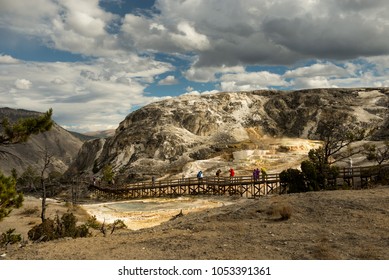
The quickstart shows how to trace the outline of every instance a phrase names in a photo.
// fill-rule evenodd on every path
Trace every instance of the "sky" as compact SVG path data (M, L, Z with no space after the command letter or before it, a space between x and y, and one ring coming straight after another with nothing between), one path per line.
M53 119L61 126L71 131L83 132L115 129L130 112L152 102L185 94L203 94L227 91L239 91L263 89L291 90L313 88L350 87L389 87L389 4L387 0L166 0L0 0L0 107L20 108L42 112L53 109Z

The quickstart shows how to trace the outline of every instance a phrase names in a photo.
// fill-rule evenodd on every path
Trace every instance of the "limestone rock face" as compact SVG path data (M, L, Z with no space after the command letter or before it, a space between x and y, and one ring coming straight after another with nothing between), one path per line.
M278 139L314 139L318 121L330 112L341 111L350 115L356 124L363 126L376 122L383 124L381 130L376 133L377 137L386 138L388 120L389 90L384 88L375 89L318 89L295 91L266 91L232 92L198 95L186 95L157 102L150 104L131 113L120 123L113 137L108 138L100 150L85 145L80 156L94 157L95 161L77 159L78 164L73 165L73 169L80 171L90 171L93 165L100 170L109 163L116 173L125 181L146 179L152 176L162 177L174 174L178 176L194 176L199 169L203 169L210 174L220 167L227 169L234 164L234 151L249 150L260 159L262 154L267 154L270 159L273 151L280 151L285 142ZM307 154L307 150L301 149L312 144L307 142L295 147L289 143L283 149L294 152L301 151ZM257 164L265 164L258 160ZM266 150L271 152L261 153ZM250 166L245 167L248 171Z

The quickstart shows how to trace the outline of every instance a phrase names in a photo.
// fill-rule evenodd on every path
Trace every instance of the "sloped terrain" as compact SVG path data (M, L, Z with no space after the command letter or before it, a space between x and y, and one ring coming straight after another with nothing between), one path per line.
M187 260L196 259L242 260L249 259L301 260L310 259L340 259L345 260L360 259L389 260L389 186L381 186L371 189L313 192L307 193L269 196L256 199L230 198L234 204L200 212L187 214L152 228L134 231L123 229L103 237L101 233L95 232L94 237L74 239L65 239L44 243L29 243L23 247L16 246L0 249L3 259L23 259L27 260L44 259L57 259L126 260L138 259L142 260L179 259ZM15 223L19 225L18 232L23 232L22 226L28 228L33 226L29 222L39 220L37 212L30 219L23 209L15 211L0 224L0 232L4 231ZM291 218L284 220L280 219L280 210L285 206ZM51 212L57 207L61 212L66 211L63 206L52 203L48 206ZM83 216L79 214L80 222Z

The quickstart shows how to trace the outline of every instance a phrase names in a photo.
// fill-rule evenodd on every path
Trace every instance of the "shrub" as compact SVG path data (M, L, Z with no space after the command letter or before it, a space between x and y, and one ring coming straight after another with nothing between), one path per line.
M116 229L120 229L127 228L127 227L123 220L119 219L115 220L112 226L116 228Z
M29 239L33 241L48 241L60 238L67 237L77 238L80 237L86 237L90 235L88 225L84 224L80 226L77 226L77 220L73 213L67 212L61 218L57 215L55 220L47 219L42 223L33 227L28 233Z
M98 230L96 229L100 229L102 224L99 221L98 223L97 219L95 215L93 216L92 216L87 220L86 224L88 227Z
M282 206L279 211L279 213L281 217L282 220L286 220L290 219L292 214L292 210L290 206Z
M28 216L33 215L39 213L40 210L39 209L36 205L35 207L30 207L23 210L20 214L20 215L24 215Z
M269 209L266 212L267 214L272 216L277 219L282 220L287 220L291 218L292 214L292 208L288 205L279 205L276 203L272 205L271 205Z
M57 238L55 222L53 220L49 219L45 219L41 224L35 226L30 230L28 232L28 238L33 241L49 241Z
M8 229L6 232L1 234L0 241L0 246L5 246L9 244L14 244L19 242L22 240L21 235L22 234L14 234L15 229Z
M315 191L319 190L319 178L317 170L315 167L315 165L310 161L306 160L301 163L301 169L305 178L307 182L307 189L311 191Z
M288 168L290 169L285 170L280 173L280 180L281 184L285 184L288 188L288 193L292 193L305 192L309 190L306 185L304 180L304 176L302 172L297 169Z

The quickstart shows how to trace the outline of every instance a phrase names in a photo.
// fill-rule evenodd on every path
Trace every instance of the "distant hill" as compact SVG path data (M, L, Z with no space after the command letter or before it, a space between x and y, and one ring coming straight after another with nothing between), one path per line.
M69 131L69 133L70 133L77 138L84 142L87 141L92 140L97 138L99 137L91 136L84 134L72 131Z
M42 168L45 149L47 148L48 152L53 155L52 164L49 168L49 171L56 171L63 173L67 170L70 164L75 158L84 141L75 136L71 133L55 123L50 131L37 135L32 135L29 140L25 143L4 146L0 146L0 169L4 174L9 175L14 167L19 175L26 170L29 165L39 171ZM12 122L16 121L17 119L22 118L37 116L43 113L20 109L0 108L0 119L7 118Z
M87 132L82 135L84 135L91 138L92 139L101 138L105 138L112 137L115 133L115 129L111 129L109 130L97 131L91 132Z

